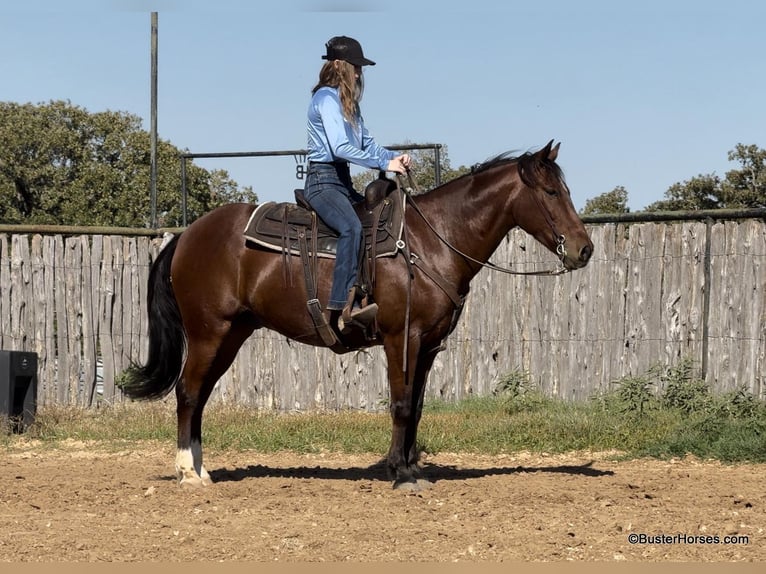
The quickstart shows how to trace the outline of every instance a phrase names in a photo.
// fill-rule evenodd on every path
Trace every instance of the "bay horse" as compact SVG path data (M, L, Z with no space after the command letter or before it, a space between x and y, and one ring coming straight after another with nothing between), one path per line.
M410 262L402 255L377 259L372 297L379 306L375 344L382 344L387 358L392 434L387 463L394 488L421 489L430 484L418 466L417 430L421 418L426 381L435 358L455 324L472 280L513 227L520 227L559 257L563 271L585 267L594 247L575 210L561 170L556 163L560 144L549 143L541 150L512 157L508 152L476 166L468 173L420 195L408 197L405 224ZM212 482L202 462L202 420L204 408L217 381L231 365L244 341L258 328L272 329L291 339L314 346L327 346L316 330L306 309L306 286L300 281L285 281L284 264L299 277L302 273L300 257L289 258L245 241L243 230L256 206L249 204L230 204L217 208L199 218L161 250L150 271L148 294L149 332L148 359L144 365L133 365L125 371L121 385L124 394L135 399L158 399L175 389L177 400L177 440L176 473L181 485L202 486ZM319 258L317 289L319 301L328 301L334 260ZM410 265L416 257L420 265Z

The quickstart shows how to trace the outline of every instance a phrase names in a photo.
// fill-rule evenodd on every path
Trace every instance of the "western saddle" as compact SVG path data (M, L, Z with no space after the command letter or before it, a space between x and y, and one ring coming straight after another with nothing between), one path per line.
M307 297L307 307L315 328L325 344L337 353L349 351L339 331L330 326L317 297L317 258L335 258L338 235L321 220L306 201L302 189L295 189L295 203L283 203L269 202L258 206L251 216L244 231L245 238L261 247L282 253L285 284L291 284L290 258L296 256L301 258ZM375 260L380 257L394 257L401 248L404 229L404 205L403 196L395 182L382 176L367 186L364 201L356 205L355 209L363 227L364 240L361 246L361 254L356 287L363 297L365 303L369 303L375 280ZM367 341L375 340L377 328L374 323L363 331Z

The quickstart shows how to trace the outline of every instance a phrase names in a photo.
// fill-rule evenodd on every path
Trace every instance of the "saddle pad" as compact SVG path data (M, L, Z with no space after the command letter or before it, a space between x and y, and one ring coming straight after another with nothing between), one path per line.
M299 233L311 238L313 221L317 222L317 257L335 258L338 235L310 211L294 203L284 203L268 202L258 206L250 217L244 231L245 238L268 249L300 256ZM373 239L376 243L375 250L377 257L392 256L398 252L397 242L402 236L404 219L400 196L392 194L372 210L367 210L362 203L354 207L362 223L366 245L371 247Z

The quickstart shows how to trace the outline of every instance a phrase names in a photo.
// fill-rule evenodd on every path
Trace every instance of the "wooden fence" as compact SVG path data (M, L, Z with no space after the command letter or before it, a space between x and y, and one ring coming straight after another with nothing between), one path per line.
M512 276L485 270L475 278L461 321L438 356L430 378L428 396L454 399L491 393L501 378L512 371L526 372L547 394L577 400L608 389L613 380L643 374L655 364L675 365L688 356L713 390L720 392L745 387L761 398L766 392L766 224L761 218L724 221L642 222L589 224L596 251L588 268L558 277ZM38 404L69 404L86 405L123 400L113 381L130 362L144 360L147 349L146 285L151 262L160 249L161 237L143 236L0 232L0 349L37 352L39 365ZM213 399L278 410L338 409L380 410L387 400L386 359L380 347L340 356L290 341L271 331L254 333L217 387ZM523 232L513 231L495 254L492 261L524 271L550 267L556 259Z

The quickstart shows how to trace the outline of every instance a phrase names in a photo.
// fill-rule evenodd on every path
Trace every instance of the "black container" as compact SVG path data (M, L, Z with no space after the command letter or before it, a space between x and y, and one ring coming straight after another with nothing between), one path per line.
M37 353L0 350L0 421L7 421L9 432L21 433L34 422L37 404L37 385L38 379L37 372L38 360Z

